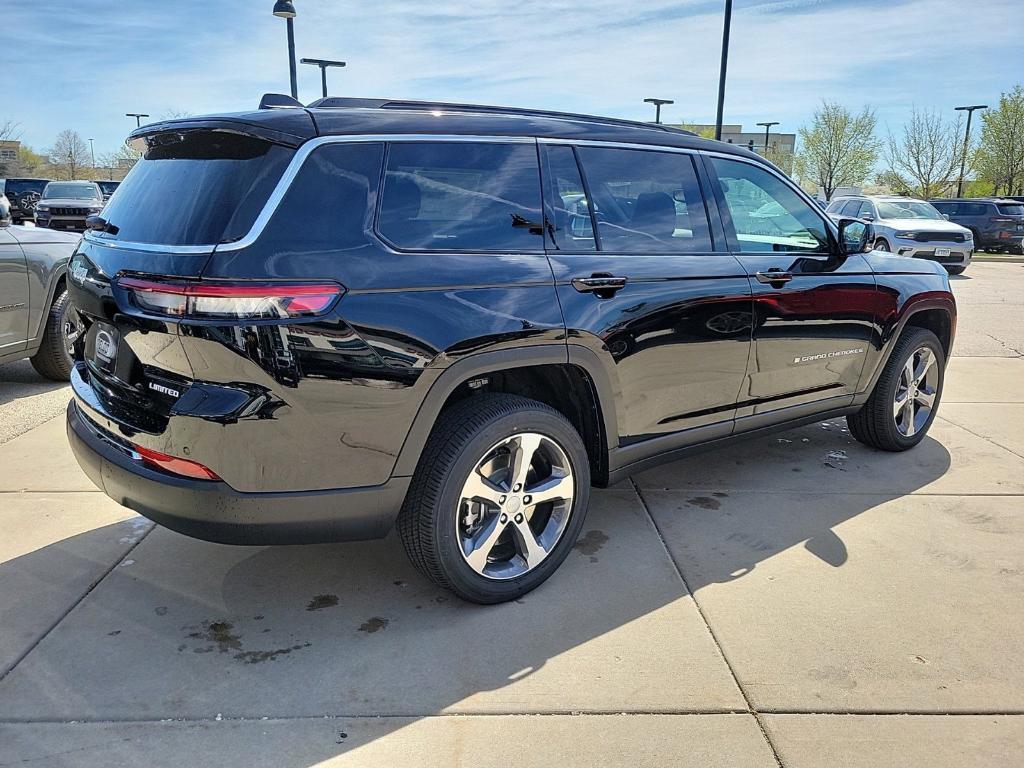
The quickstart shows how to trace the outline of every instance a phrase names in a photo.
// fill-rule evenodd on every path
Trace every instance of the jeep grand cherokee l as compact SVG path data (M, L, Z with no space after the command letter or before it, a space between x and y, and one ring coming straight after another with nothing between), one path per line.
M473 602L500 602L523 594L551 576L585 524L590 486L608 486L645 467L736 438L846 414L854 437L881 450L902 451L919 443L934 419L955 327L955 309L946 274L937 264L871 251L871 225L847 218L835 223L778 169L750 151L661 126L574 115L437 103L325 99L310 105L164 122L137 129L130 138L143 155L77 249L70 270L71 291L87 332L78 341L67 432L82 468L110 497L170 528L213 541L242 543L307 542L380 537L396 525L410 558L428 578Z
M83 232L86 228L86 219L102 210L104 205L103 193L95 182L87 181L54 181L47 184L35 208L35 222L37 227Z

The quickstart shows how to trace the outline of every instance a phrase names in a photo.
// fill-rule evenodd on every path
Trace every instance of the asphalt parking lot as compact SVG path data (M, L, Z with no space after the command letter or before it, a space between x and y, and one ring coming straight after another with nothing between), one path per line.
M109 501L79 471L66 444L62 415L68 388L42 382L25 362L0 369L0 765L430 766L950 766L1018 764L1024 746L1024 386L1024 264L977 263L952 283L961 309L957 337L938 420L920 447L899 456L872 451L851 440L841 419L813 425L659 467L594 496L584 534L561 570L537 591L514 603L489 608L464 604L426 582L408 565L398 540L304 547L230 547L200 542L156 527Z

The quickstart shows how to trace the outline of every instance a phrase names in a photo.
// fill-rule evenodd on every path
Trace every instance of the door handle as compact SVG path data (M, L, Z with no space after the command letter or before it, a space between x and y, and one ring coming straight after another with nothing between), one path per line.
M572 286L581 293L592 292L600 298L608 298L627 284L627 278L601 274L596 274L586 278L578 277L571 280Z
M776 268L772 268L764 272L756 272L755 276L758 282L778 288L789 282L793 279L793 273Z

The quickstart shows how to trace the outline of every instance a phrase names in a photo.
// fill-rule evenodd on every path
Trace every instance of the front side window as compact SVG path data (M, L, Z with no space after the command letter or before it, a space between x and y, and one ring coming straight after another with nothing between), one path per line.
M401 142L389 146L378 223L378 234L399 249L510 252L543 250L540 180L536 147L533 143Z
M862 201L855 215L858 218L875 218L875 212L873 204L869 201Z
M822 216L800 197L792 187L770 172L752 164L715 157L710 159L720 183L735 232L737 246L740 252L785 252L830 253L830 243L827 226Z
M678 253L711 251L711 246L706 211L691 157L686 154L644 150L581 147L577 150L591 195L601 250L624 253L674 252Z
M848 200L843 208L843 216L856 217L860 210L861 202L857 200Z

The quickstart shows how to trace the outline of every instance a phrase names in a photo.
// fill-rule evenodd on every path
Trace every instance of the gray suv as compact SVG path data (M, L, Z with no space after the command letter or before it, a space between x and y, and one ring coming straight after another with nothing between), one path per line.
M930 201L932 205L949 220L968 228L972 231L976 248L1011 253L1021 253L1024 242L1024 202L1009 198L990 198L988 199L943 199Z

